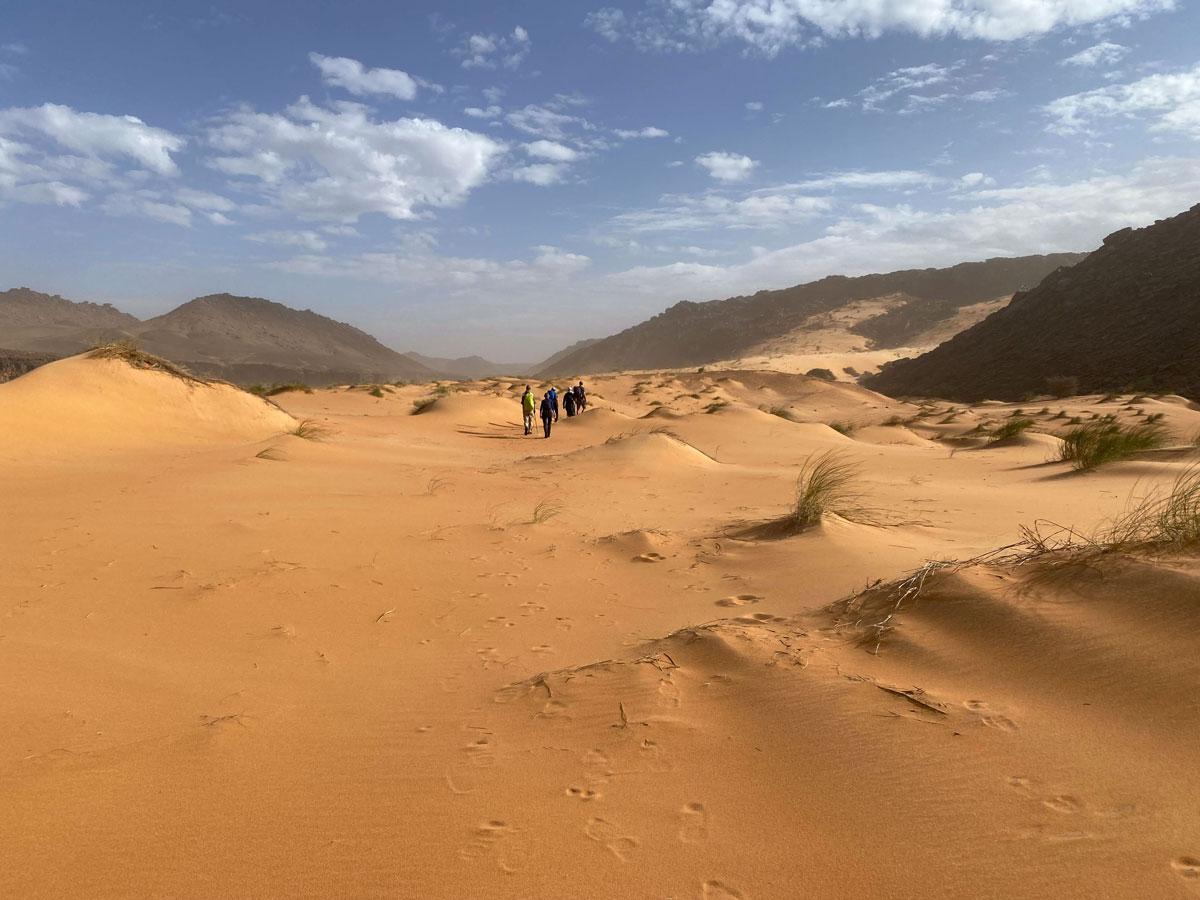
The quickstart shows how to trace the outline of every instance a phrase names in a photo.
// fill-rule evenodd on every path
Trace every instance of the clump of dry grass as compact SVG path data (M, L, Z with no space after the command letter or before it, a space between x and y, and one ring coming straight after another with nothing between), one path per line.
M1071 463L1076 470L1089 470L1108 463L1135 458L1142 451L1161 448L1167 441L1158 424L1125 426L1110 420L1100 420L1071 429L1064 435L1059 460Z
M828 512L838 513L849 512L861 495L856 485L861 476L862 469L861 464L835 449L809 456L802 466L796 482L796 495L791 516L793 527L798 531L805 530L819 523L824 514Z
M789 421L796 421L795 415L789 408L781 406L775 406L768 410L769 414L782 418Z
M101 343L93 346L87 351L87 358L96 359L111 359L123 361L134 368L160 371L186 381L197 383L209 383L206 379L199 377L185 368L148 352L139 349L135 341L130 338L112 342Z
M307 440L318 441L326 439L332 435L332 430L327 427L321 425L314 420L306 418L299 421L297 424L288 434Z
M1034 420L1027 418L1014 419L1010 418L992 432L987 439L989 445L1011 440L1015 438L1036 424Z
M256 454L256 458L273 461L281 461L285 459L283 453L276 447L272 446L263 449Z
M533 509L531 521L534 524L539 524L561 515L565 510L565 503L559 498L549 495L540 500Z
M439 398L437 397L427 397L413 401L413 409L412 414L415 415L422 413L426 409L434 404Z
M1179 547L1200 542L1200 464L1192 464L1177 475L1168 491L1152 490L1117 516L1101 534L1099 542L1111 546L1142 546Z

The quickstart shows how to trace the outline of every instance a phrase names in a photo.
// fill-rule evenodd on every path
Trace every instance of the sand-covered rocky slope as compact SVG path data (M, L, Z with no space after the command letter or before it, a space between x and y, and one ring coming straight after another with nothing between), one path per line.
M1031 412L1038 430L996 445L979 436L1014 413L1013 405L902 404L856 386L769 372L675 373L588 379L592 407L543 438L522 436L517 398L525 384L504 381L278 394L283 413L248 395L189 393L168 374L86 359L57 363L0 387L3 444L0 603L0 896L24 898L433 898L755 900L894 898L1195 898L1200 879L1199 565L1190 553L1108 554L1064 566L1002 558L928 571L916 594L894 584L933 559L968 559L1018 540L1021 525L1045 519L1085 531L1189 467L1200 414L1184 398L1076 397ZM1065 417L1158 415L1176 447L1082 474L1054 461ZM786 515L803 461L827 450L859 465L858 498L802 534L764 527ZM105 389L85 403L87 382Z
M1074 267L1053 273L1033 290L1016 295L1008 306L918 358L894 362L868 382L873 388L895 396L932 395L958 400L1013 399L1046 391L1049 377L1073 378L1079 391L1151 390L1181 392L1190 396L1200 396L1200 208L1199 204L1178 215L1138 230L1126 228L1106 237L1102 247Z

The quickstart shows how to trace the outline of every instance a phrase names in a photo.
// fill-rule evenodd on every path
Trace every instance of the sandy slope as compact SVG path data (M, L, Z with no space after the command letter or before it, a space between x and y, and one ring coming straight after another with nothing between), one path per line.
M1014 407L916 408L849 386L766 372L665 373L588 380L594 406L544 439L522 437L516 398L524 384L476 382L411 416L427 387L279 395L282 407L333 430L327 441L303 441L251 404L203 422L162 374L137 372L94 421L85 407L55 407L101 373L81 365L41 370L58 379L37 404L38 372L0 388L5 443L0 691L0 896L28 898L743 898L1193 898L1200 890L1198 566L1194 559L1126 560L1065 570L978 566L936 575L875 647L886 591L827 610L872 582L897 578L932 558L966 558L1014 540L1019 526L1039 518L1085 527L1122 508L1131 490L1170 479L1187 458L1171 453L1078 476L1047 460L1056 439L1045 433L991 448L964 434ZM864 464L862 514L783 540L748 540L753 527L782 514L805 456L836 448ZM1158 411L1180 437L1200 429L1200 413L1175 398L1130 403L1090 397L1028 410L1051 432L1058 413ZM96 438L103 421L144 422L146 409L167 425ZM60 458L48 450L71 437L89 452Z

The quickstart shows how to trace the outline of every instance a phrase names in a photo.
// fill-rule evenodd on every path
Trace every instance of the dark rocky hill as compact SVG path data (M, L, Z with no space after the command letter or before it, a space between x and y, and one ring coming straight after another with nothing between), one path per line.
M199 371L237 382L303 380L323 384L350 381L434 380L437 376L429 368L385 346L364 331L308 310L297 310L271 300L220 294L195 298L166 314L141 323L135 331L140 347Z
M1074 267L1053 272L1032 290L1015 295L1009 305L920 357L894 362L866 382L871 388L893 396L923 395L963 401L991 399L1014 400L1046 391L1048 377L1077 377L1079 392L1134 390L1174 391L1200 398L1200 209L1199 205L1174 217L1137 230L1125 229L1105 237L1103 246Z
M909 270L855 277L835 276L785 289L702 303L683 301L641 324L562 356L538 374L551 375L621 370L683 367L736 358L762 342L792 331L809 320L857 301L898 295L898 312L889 312L859 324L855 330L879 346L903 346L905 339L951 316L959 309L1036 285L1047 273L1085 258L1083 254L1054 254L966 263L943 269Z
M60 296L40 293L24 286L0 292L0 346L37 353L65 356L80 352L92 343L126 336L140 324L138 319L118 310L110 304L70 301Z

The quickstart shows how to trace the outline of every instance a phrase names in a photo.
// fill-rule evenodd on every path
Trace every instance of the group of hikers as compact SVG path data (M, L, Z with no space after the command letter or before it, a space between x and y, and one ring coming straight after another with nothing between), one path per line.
M532 435L534 426L535 408L539 412L546 438L550 437L552 424L559 419L560 395L557 389L553 387L546 391L539 405L529 385L527 385L521 399L524 423L524 435ZM587 399L583 383L581 380L578 385L567 389L561 394L561 405L567 416L572 417L586 409Z

